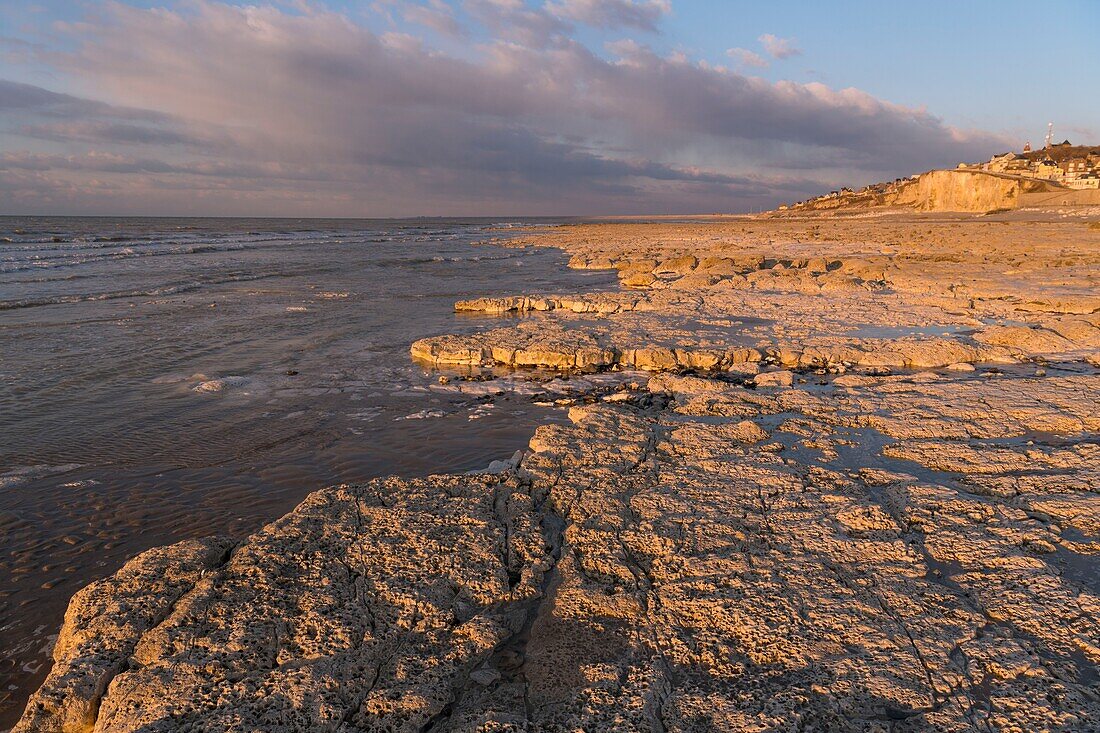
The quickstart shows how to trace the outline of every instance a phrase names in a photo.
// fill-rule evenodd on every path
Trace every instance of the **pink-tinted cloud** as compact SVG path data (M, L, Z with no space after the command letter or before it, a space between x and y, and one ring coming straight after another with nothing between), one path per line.
M771 34L763 34L758 39L762 45L767 54L776 59L786 59L794 56L801 55L802 51L797 47L795 39L781 38Z
M29 148L25 156L8 144L7 176L16 171L39 191L51 181L77 202L81 176L95 177L98 204L114 190L121 201L163 207L162 190L219 214L228 206L247 207L235 213L347 214L580 213L735 210L798 197L855 177L885 177L987 155L1006 143L992 134L955 130L925 111L892 104L855 89L836 90L819 84L772 83L681 56L664 57L635 42L616 43L612 60L594 53L571 37L570 23L648 28L667 10L665 2L619 2L607 6L562 0L538 8L516 0L466 0L467 18L480 18L494 35L469 58L448 57L413 35L379 35L339 14L308 8L291 13L272 6L236 6L197 0L184 11L146 10L117 4L69 30L78 47L55 63L82 98L21 85L0 89L0 113ZM444 6L429 3L416 6L442 15L409 18L448 31ZM30 152L35 145L53 145L51 152Z
M769 61L756 53L750 50L742 48L732 48L727 51L727 55L739 62L742 66L759 68L763 68L769 66Z
M571 29L570 23L550 13L543 7L532 8L522 0L464 0L464 6L468 13L481 22L500 40L535 48L543 48L558 43Z
M427 27L443 35L457 38L467 36L466 31L456 19L450 6L440 0L430 0L426 5L410 4L405 7L403 14L406 21Z
M546 5L547 10L553 15L567 20L602 28L627 28L631 27L643 30L654 31L660 18L671 11L670 0L554 0Z

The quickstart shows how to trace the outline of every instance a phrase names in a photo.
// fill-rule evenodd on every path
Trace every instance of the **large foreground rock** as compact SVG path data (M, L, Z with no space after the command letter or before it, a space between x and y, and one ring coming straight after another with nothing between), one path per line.
M843 378L828 388L782 387L761 391L696 377L660 377L632 403L571 408L569 425L539 428L521 465L498 476L439 476L421 480L383 480L319 490L291 513L235 546L213 539L149 552L75 597L56 650L56 667L16 730L648 731L804 730L883 731L1094 730L1100 723L1096 678L1100 655L1098 578L1087 569L1095 559L1096 417L1090 408L1100 397L1095 377L980 380L917 376Z
M576 267L618 269L624 290L610 294L516 296L460 302L458 310L512 315L503 327L420 340L411 352L432 368L541 367L565 371L640 369L655 373L646 391L623 392L569 412L568 424L540 427L523 459L497 463L493 474L382 481L319 490L286 516L248 538L196 540L149 552L74 597L54 653L55 667L16 728L20 731L848 731L1100 731L1100 524L1097 519L1100 478L1100 232L1072 221L1009 226L988 219L562 226L544 241L568 250Z

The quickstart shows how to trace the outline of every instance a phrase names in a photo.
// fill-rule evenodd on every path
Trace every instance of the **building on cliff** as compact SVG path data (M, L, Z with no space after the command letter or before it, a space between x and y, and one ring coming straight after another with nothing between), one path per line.
M1030 169L1031 176L1048 180L1055 180L1063 177L1063 170L1053 159L1048 157L1040 160L1033 164Z
M1065 185L1074 189L1100 189L1100 174L1089 172L1070 180L1065 181Z
M1007 152L994 155L985 163L959 163L955 170L935 171L883 183L867 185L857 191L844 187L824 195L783 206L782 211L826 210L886 206L905 206L926 210L988 211L1029 205L1094 205L1100 202L1095 196L1100 190L1100 147L1073 145L1068 140L1033 151L1026 144L1021 153Z
M1035 178L1067 185L1072 181L1093 174L1100 175L1100 149L1087 146L1075 146L1067 140L1061 143L1049 144L1039 151L1032 151L1029 145L1025 145L1022 153L1009 152L993 155L988 162L980 164L959 163L958 170L975 170L1031 178ZM1087 182L1084 186L1091 187Z
M1060 165L1063 171L1064 177L1070 180L1075 179L1090 172L1091 167L1087 158L1083 157L1074 157L1063 160Z

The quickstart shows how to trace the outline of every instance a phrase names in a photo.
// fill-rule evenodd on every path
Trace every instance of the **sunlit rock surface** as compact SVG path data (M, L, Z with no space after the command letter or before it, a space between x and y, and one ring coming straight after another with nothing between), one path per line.
M252 537L187 542L146 553L74 597L55 651L54 671L30 704L17 731L330 731L1084 731L1100 729L1100 523L1099 234L1076 223L1034 224L920 220L568 227L541 240L570 251L575 266L619 268L632 291L607 294L489 299L458 304L460 309L527 317L471 336L441 336L414 344L413 356L441 367L548 367L568 374L626 368L651 372L649 385L569 408L567 424L539 427L526 452L479 474L325 488Z

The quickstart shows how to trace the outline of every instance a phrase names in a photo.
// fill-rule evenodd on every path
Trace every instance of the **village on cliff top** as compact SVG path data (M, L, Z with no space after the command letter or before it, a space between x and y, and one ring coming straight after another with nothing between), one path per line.
M1034 151L1028 141L1021 152L1007 152L993 155L988 162L980 163L959 162L954 172L986 174L1019 182L1016 190L1020 193L1099 192L1077 195L1072 199L1051 202L1064 205L1085 204L1100 204L1100 146L1074 145L1068 140L1058 143L1052 143L1052 134L1048 132L1045 147ZM856 190L846 187L809 199L779 206L778 211L796 211L864 207L914 203L904 193L932 172L950 174L947 170L930 172L868 185Z

